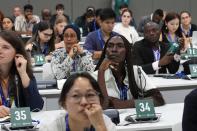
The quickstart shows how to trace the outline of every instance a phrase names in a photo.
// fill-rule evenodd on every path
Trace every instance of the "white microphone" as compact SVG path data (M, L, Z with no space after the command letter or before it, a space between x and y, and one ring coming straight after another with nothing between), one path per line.
M142 86L142 77L141 79L142 73L140 67L137 67L137 70L140 82L140 88L142 92L141 91L142 95L142 98L144 98L144 90Z

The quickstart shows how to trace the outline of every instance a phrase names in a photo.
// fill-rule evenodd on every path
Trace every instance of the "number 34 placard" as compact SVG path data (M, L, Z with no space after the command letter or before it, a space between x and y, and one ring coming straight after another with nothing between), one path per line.
M155 113L153 101L152 99L138 99L140 100L135 100L135 104L136 110L137 118L153 118L155 117Z
M32 126L32 121L30 113L30 109L29 107L25 107L23 108L11 108L11 127L15 128L16 127L25 127Z

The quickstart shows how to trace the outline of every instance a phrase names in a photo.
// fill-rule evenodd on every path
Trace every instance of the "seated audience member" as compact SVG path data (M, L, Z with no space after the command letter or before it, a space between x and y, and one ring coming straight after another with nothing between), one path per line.
M66 25L68 25L68 22L65 16L61 16L57 17L57 18L55 22L54 28L55 36L55 49L62 48L64 48L63 34L63 30Z
M29 4L28 4L24 6L24 15L17 16L15 20L15 31L17 31L21 34L33 35L32 34L32 32L34 24L35 24L40 22L40 18L36 15L33 15L33 6Z
M176 54L168 54L168 50L170 45L166 43L163 43L159 41L161 31L159 26L158 24L153 22L150 22L146 24L144 28L144 39L141 40L135 43L133 47L133 56L132 60L133 60L135 65L139 65L142 66L143 70L148 74L163 73L167 73L167 68L169 72L170 73L176 73L179 67L180 62L179 61L178 57L180 56L175 53Z
M31 52L31 57L34 57L34 55L43 54L45 56L45 60L48 61L52 60L51 59L51 52L54 51L55 47L54 46L54 33L52 25L48 22L43 22L45 21L41 22L40 22L38 26L38 29L34 36L28 41L26 46L26 50Z
M0 10L0 32L2 29L2 24L4 16L3 12Z
M102 9L100 8L98 9L96 9L95 12L95 18L91 23L90 21L89 32L92 32L98 30L100 27L100 23L99 25L100 21L100 13Z
M2 29L8 31L14 31L14 22L11 17L4 17L3 20L2 25Z
M164 20L165 24L163 25L162 32L162 39L159 39L164 43L169 43L167 44L172 45L172 43L181 43L181 40L182 42L184 38L185 40L184 48L181 50L181 54L182 53L186 52L188 47L190 47L190 43L191 43L190 37L188 37L188 35L183 32L180 25L180 20L181 22L180 18L179 14L178 14L174 12L171 12L167 13L165 18ZM193 61L194 59L188 61L183 64L184 70L185 73L188 74L190 73L189 68L189 67L188 63L192 63L195 61Z
M104 99L101 92L98 84L96 80L87 73L76 73L69 77L65 83L61 92L60 98L59 99L59 103L66 111L66 113L61 113L55 120L50 123L46 125L42 126L40 130L50 131L116 131L115 125L112 122L107 116L103 114L103 111L101 105ZM77 127L76 125L77 122Z
M44 102L38 91L37 87L36 80L33 75L33 72L31 66L30 59L26 53L24 47L23 43L13 34L10 32L1 31L3 32L0 32L0 81L0 117L4 117L8 115L10 115L10 108L14 106L14 105L18 107L30 107L31 111L38 111L42 109L43 107Z
M190 12L186 11L182 11L180 14L181 19L181 23L180 28L181 26L181 30L187 38L188 36L189 38L190 46L188 47L192 48L190 47L194 47L193 44L194 43L191 43L190 37L192 37L193 33L193 31L197 31L197 25L196 25L192 23L191 22L192 19L191 16ZM189 58L191 59L189 60L184 63L183 64L185 74L190 74L189 64L196 64L197 62L197 60L194 56L193 58Z
M158 9L154 11L154 13L148 16L141 17L143 18L141 19L137 28L137 30L140 36L144 36L143 32L144 34L144 27L146 23L151 22L151 21L156 23L159 24L160 28L163 26L163 20L164 14L163 10L159 9Z
M50 22L50 20L52 16L51 10L47 8L43 8L45 9L42 9L41 13L42 19L42 21L45 21Z
M137 73L134 69L133 64L131 57L132 56L131 51L131 46L127 39L121 35L118 35L110 37L105 46L100 59L96 68L98 71L93 74L97 76L98 82L105 99L104 100L104 107L107 108L131 108L135 107L134 100L139 98L142 97L152 97L154 102L155 106L160 106L164 104L165 103L161 94L158 89L153 89L156 87L151 87L151 85L146 80L146 85L147 85L143 91L141 89ZM144 76L145 76L145 73L141 70Z
M125 10L123 10L121 16L121 21L123 22L115 24L113 31L118 33L122 35L132 44L133 44L137 41L140 40L139 36L137 32L134 27L129 25L130 22L132 18L132 11L127 9Z
M50 10L46 8L44 8L43 10L42 8L41 14L42 18L41 21L50 22L51 17L52 15ZM32 31L32 35L33 35L37 32L39 23L38 23L34 25Z
M89 7L85 10L87 11L81 16L77 17L76 21L75 19L75 24L80 28L82 29L80 30L82 34L82 36L87 36L90 31L91 25L90 23L95 20L95 12L94 7Z
M183 116L182 121L182 131L196 131L197 129L197 110L196 112L197 108L197 89L195 89L191 92L185 97L184 104Z
M102 9L100 13L100 29L92 32L88 34L88 35L85 42L84 47L86 49L92 53L94 55L92 56L94 60L98 60L100 57L105 43L109 37L118 33L116 33L112 31L114 26L115 20L115 16L116 18L115 12L110 8L104 8L106 9Z
M128 5L129 4L124 3L120 5L119 8L119 14L116 18L116 22L122 22L122 12L125 10L129 10ZM131 19L129 23L129 25L133 26L136 30L137 28L137 26L133 17L131 17Z
M163 26L161 32L162 30L162 38L160 38L160 42L161 41L165 43L167 43L171 45L173 43L179 43L179 39L180 37L181 39L182 35L180 28L180 18L179 14L178 14L174 12L168 12L166 15L166 16L164 20L165 24Z
M21 7L19 6L15 6L14 8L13 6L13 9L12 18L14 22L16 20L14 19L18 16L22 15Z
M83 50L78 43L80 40L80 32L79 28L74 25L68 25L64 28L63 33L65 48L61 48L56 50L52 53L52 57L51 64L52 70L57 80L58 79L64 79L69 77L72 72L84 71L88 71L93 72L94 70L94 66L92 58L92 54L87 51L88 50Z
M196 25L192 23L191 22L192 19L191 16L190 12L186 11L182 11L180 14L181 19L181 23L180 28L181 26L181 31L184 33L186 37L192 37L193 31L197 31L197 25Z
M69 23L70 23L70 19L68 15L64 14L64 5L62 4L57 4L56 7L56 14L52 15L51 20L50 18L50 22L52 25L53 27L55 23L57 17L60 16L64 15L66 18L68 22Z

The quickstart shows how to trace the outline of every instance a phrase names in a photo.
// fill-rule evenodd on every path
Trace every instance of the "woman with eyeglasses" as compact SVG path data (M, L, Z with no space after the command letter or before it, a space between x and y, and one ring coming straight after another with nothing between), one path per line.
M66 111L67 112L61 114L53 121L44 126L44 125L40 128L40 131L43 127L45 131L116 131L115 125L111 122L110 118L104 115L102 109L101 105L103 100L103 97L98 84L97 81L89 74L84 72L82 73L77 73L70 76L67 80L64 85L59 99L59 103Z
M38 28L35 34L27 43L25 48L26 50L31 52L31 57L35 57L33 56L36 55L43 54L45 56L45 60L48 61L52 60L51 59L51 52L54 51L55 47L54 42L54 33L52 25L48 22L44 21L38 24Z
M52 54L52 58L51 63L52 71L57 79L65 79L69 77L72 73L80 71L88 71L93 72L95 67L93 63L92 56L92 54L86 50L83 49L78 43L80 40L80 31L78 27L74 25L66 25L63 31L63 36L65 47L65 48L56 49Z

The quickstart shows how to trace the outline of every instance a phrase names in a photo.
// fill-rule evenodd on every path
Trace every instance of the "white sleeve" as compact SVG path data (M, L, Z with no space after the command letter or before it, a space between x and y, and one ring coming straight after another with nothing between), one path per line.
M107 129L107 131L117 131L116 128L115 124L114 124L108 116L104 115L103 114L103 118Z
M155 70L155 71L161 68L159 66L159 61L156 61L152 63L153 70Z

